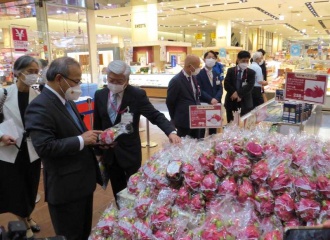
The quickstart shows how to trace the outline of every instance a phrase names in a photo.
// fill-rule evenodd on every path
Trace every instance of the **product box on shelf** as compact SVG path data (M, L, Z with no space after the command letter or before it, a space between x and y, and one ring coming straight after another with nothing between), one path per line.
M283 105L283 115L282 120L283 122L294 123L300 123L301 121L302 105L301 103L285 102Z

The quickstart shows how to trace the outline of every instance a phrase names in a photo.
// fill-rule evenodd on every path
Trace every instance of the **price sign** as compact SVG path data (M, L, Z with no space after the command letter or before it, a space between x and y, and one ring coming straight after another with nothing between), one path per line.
M190 128L218 128L222 126L221 107L220 103L219 105L193 105L189 106L189 110Z
M14 48L15 53L16 52L24 52L28 51L28 39L27 30L28 29L24 28L13 27L12 30L12 36Z
M294 73L290 72L292 73L287 73L286 77L286 81L284 95L284 100L294 100L313 103L320 104L324 104L326 99L327 79L327 75L323 75L306 73Z
M199 33L195 34L195 39L198 40L202 39L203 38L203 34L202 33Z

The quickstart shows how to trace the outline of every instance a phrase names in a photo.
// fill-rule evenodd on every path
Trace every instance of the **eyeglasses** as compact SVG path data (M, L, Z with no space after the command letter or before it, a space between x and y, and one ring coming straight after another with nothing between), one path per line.
M74 80L69 78L62 75L63 78L73 82L78 85L82 84L81 78L80 80Z

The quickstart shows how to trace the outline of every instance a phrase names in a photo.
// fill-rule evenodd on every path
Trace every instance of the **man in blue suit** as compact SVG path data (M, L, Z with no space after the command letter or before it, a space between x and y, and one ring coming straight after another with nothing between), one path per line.
M201 95L200 99L202 103L203 102L213 105L217 105L215 104L221 103L221 100L223 92L221 74L216 71L213 67L214 67L217 61L217 54L213 51L209 51L204 54L204 58L205 66L200 72L197 76L197 81L199 86L200 86ZM213 128L209 130L209 134L215 134L217 129Z

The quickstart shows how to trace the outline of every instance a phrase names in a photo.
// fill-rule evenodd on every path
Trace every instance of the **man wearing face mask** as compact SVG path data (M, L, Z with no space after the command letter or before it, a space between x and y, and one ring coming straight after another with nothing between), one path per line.
M54 229L57 235L62 235L69 239L87 239L91 231L93 198L93 193L96 187L96 183L102 184L101 177L97 161L92 146L96 144L98 135L103 131L88 131L81 118L73 101L78 99L81 93L80 85L82 72L79 63L71 57L63 57L54 60L48 68L46 76L48 81L40 95L32 101L26 111L25 117L26 125L26 130L31 138L36 151L43 161L45 195Z
M215 66L217 59L217 54L213 51L209 51L204 54L204 58L205 66L200 72L197 76L197 81L199 86L200 86L201 95L200 99L202 103L203 102L213 105L217 105L215 104L221 103L221 101L223 90L222 84L220 78L221 80L221 75L214 70L213 67ZM212 128L208 130L210 135L216 133L216 128Z
M166 103L168 108L172 123L174 124L178 132L178 136L183 137L188 136L199 139L203 137L201 133L201 129L190 129L189 116L189 105L200 105L200 90L196 78L200 71L200 60L197 56L193 55L188 55L185 60L183 70L174 76L169 83L167 93Z
M240 107L241 111L241 116L247 113L253 109L252 91L254 86L255 80L255 73L252 69L248 69L248 65L250 57L250 53L247 51L240 51L237 56L237 66L228 69L224 82L224 87L227 92L225 99L225 105L227 117L227 122L230 123L233 119L233 111L237 111Z
M264 81L263 79L263 75L262 70L260 66L263 62L263 57L261 52L255 52L252 57L252 64L248 67L256 72L255 77L255 84L252 92L253 104L253 108L254 108L264 103L263 97L262 94L262 86L263 86L267 85L267 81Z
M155 109L148 99L144 90L129 85L130 66L124 62L119 60L115 60L108 65L107 74L108 87L98 91L96 91L94 101L94 129L100 129L104 130L113 126L121 122L125 119L132 123L134 131L130 134L124 134L118 137L114 146L107 149L96 149L96 153L99 160L103 162L109 174L111 184L114 196L117 200L117 193L126 188L129 177L133 174L137 172L141 165L142 160L141 143L139 132L139 123L141 115L145 116L151 123L156 125L168 136L170 143L180 143L181 139L177 135L175 129L162 113Z

